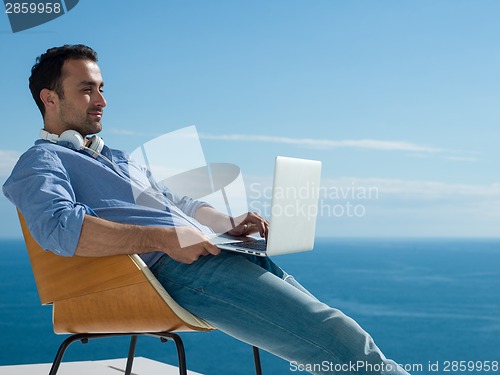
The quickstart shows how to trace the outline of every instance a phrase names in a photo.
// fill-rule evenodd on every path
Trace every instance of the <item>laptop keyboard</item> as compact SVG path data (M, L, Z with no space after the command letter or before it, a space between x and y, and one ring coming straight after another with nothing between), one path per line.
M256 250L265 251L267 246L267 244L265 240L256 240L254 241L244 241L231 243L227 243L226 245L230 245L235 247L252 249Z

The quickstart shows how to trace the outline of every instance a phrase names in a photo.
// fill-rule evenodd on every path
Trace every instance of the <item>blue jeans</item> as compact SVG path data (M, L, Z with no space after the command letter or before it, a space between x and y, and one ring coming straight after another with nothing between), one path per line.
M321 303L293 278L282 270L268 258L222 251L220 255L202 257L191 265L176 262L166 255L152 266L151 270L163 286L179 304L192 313L204 319L221 331L242 341L265 350L290 362L290 368L304 370L314 374L353 373L366 374L407 374L396 363L385 358L370 336L353 320L338 310Z

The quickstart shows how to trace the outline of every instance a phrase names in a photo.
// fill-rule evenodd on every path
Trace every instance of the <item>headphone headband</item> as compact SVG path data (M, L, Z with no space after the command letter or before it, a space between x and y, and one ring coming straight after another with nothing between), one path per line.
M57 142L59 138L57 135L53 134L50 133L43 129L41 129L39 135L41 139L49 141L52 143L57 143Z
M74 130L68 130L64 131L61 135L52 134L41 128L40 133L40 138L56 144L60 142L65 142L64 146L76 150L86 150L92 157L97 158L100 154L104 146L104 141L99 136L95 135L90 138L88 146L85 145L85 141L81 134Z

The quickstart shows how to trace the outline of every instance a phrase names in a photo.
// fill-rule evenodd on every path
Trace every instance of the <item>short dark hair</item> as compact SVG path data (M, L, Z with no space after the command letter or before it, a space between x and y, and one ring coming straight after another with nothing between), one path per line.
M31 75L29 79L29 88L36 103L43 116L45 115L45 107L40 97L41 90L45 88L56 91L59 97L63 98L64 94L62 86L61 77L63 64L67 61L73 59L87 59L97 63L98 59L97 54L92 48L81 44L75 45L65 45L48 49L45 53L37 57L36 61L31 70Z

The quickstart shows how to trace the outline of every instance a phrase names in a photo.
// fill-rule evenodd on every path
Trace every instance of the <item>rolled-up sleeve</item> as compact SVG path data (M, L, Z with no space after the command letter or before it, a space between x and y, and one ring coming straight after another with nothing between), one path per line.
M11 175L3 186L4 195L18 208L25 218L29 229L35 240L45 249L64 256L71 256L75 253L78 243L85 214L95 215L91 209L77 202L68 176L63 165L55 154L39 149L33 149L21 156Z

